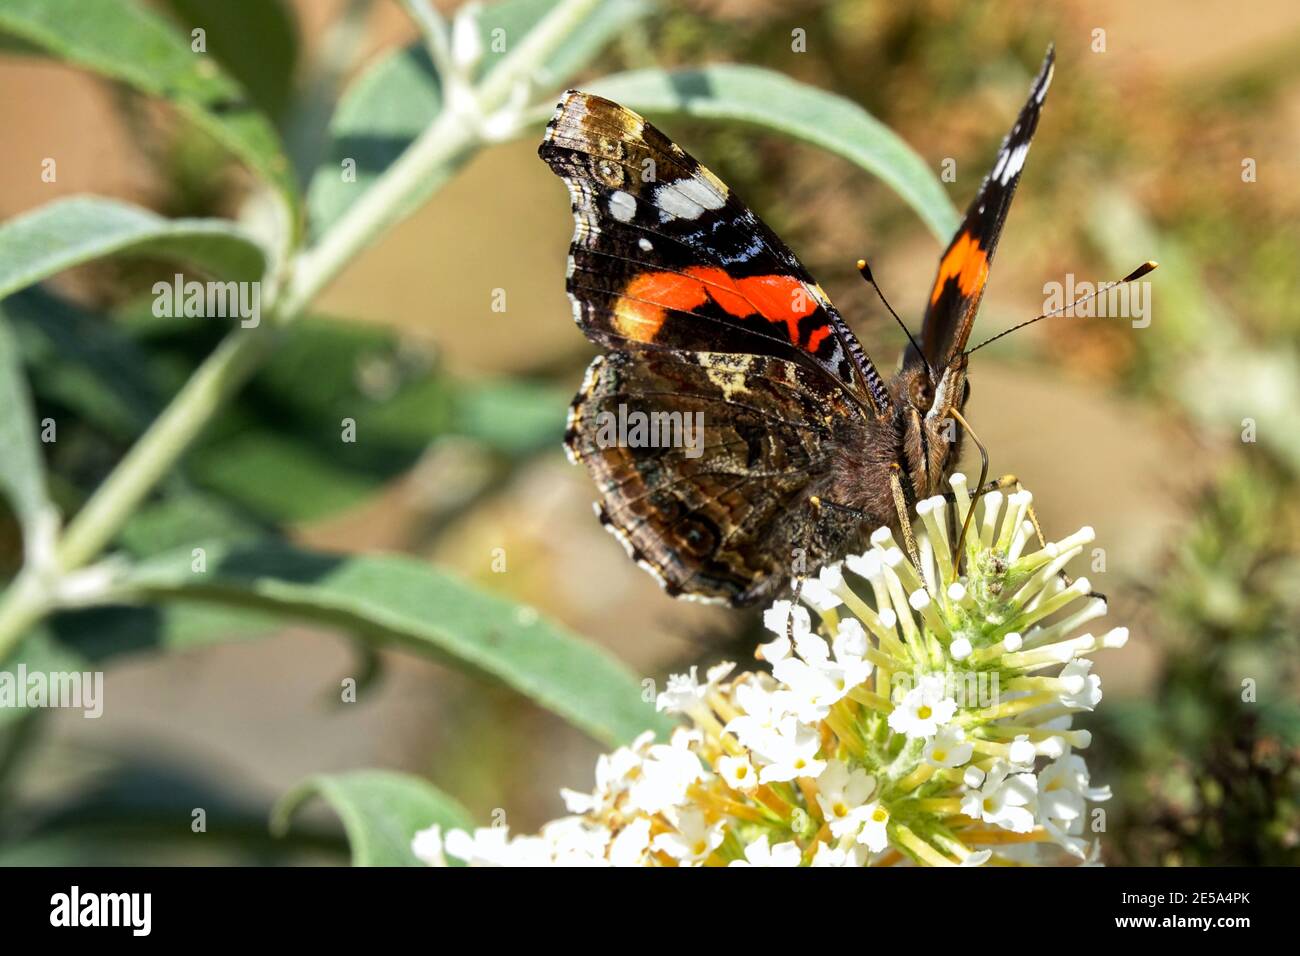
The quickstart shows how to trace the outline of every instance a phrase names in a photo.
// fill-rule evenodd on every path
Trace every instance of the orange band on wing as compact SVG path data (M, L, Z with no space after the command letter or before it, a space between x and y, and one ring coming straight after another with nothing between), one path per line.
M985 284L989 271L987 254L981 249L977 240L968 233L963 233L945 255L940 264L938 275L931 296L931 305L937 302L948 279L955 278L963 296L972 297L978 294Z
M702 305L707 300L703 283L692 277L671 272L649 272L635 277L627 286L615 307L614 325L618 333L631 340L646 343L652 342L666 318L666 308L688 312Z
M743 278L735 283L762 316L772 322L784 322L787 327L787 334L792 344L799 346L799 320L817 310L818 305L802 281L793 277L780 275L768 275Z
M784 324L791 343L799 347L799 320L816 311L819 304L800 279L783 274L733 278L723 268L694 266L682 272L649 272L635 277L628 283L615 307L615 326L620 335L646 344L653 340L666 318L666 310L689 312L711 299L730 316L742 319L757 315L770 322ZM812 331L808 348L814 351L829 332L829 326Z
M817 328L810 334L807 346L808 351L815 354L823 341L827 337L831 334L831 329L829 325L822 325Z

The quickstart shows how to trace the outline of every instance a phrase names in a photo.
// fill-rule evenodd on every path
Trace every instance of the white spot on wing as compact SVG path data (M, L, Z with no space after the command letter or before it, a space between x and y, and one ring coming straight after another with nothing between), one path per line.
M1000 156L998 166L1006 166L999 172L995 169L995 175L1001 184L1005 186L1020 172L1029 148L1029 143L1021 143L1013 149L1005 159L1005 164Z
M608 201L609 211L614 218L621 222L630 222L635 215L637 206L635 198L625 191L619 190L612 193Z
M1005 151L1000 153L991 174L992 178L1000 181L1002 172L1010 155Z
M726 201L726 195L706 182L694 177L690 177L662 185L655 191L655 201L661 213L661 220L666 221L677 218L684 219L696 219L706 210L722 208Z
M647 252L651 252L653 249L653 245L647 238L641 237L638 241L638 245L641 250Z
M1054 62L1049 69L1041 87L1035 97L1036 102L1040 104L1042 103L1051 84L1054 74L1055 66Z

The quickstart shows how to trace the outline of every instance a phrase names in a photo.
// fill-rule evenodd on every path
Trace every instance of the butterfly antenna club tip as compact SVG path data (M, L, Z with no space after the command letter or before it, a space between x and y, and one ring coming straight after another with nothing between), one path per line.
M863 258L859 258L856 262L856 267L863 278L876 292L881 301L903 331L918 355L925 358L920 346L904 322L885 297L874 277L868 262ZM927 369L929 365L927 360Z
M1159 264L1154 260L1148 260L1123 278L1118 282L1123 283L1137 280L1157 269Z

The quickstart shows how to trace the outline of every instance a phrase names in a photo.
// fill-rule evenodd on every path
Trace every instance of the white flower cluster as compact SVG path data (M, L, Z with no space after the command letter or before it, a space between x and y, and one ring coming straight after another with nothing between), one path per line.
M948 534L948 507L958 528L971 505L963 475L952 476L953 503L940 496L919 503L918 563L911 561L884 527L871 536L871 549L824 569L800 589L805 606L779 600L764 615L774 639L757 652L772 667L730 679L731 663L671 679L657 706L689 720L663 744L648 735L599 759L592 793L563 792L571 815L546 825L538 835L510 838L505 827L443 833L436 826L417 835L413 849L425 861L443 864L448 856L475 865L718 865L751 866L966 865L1096 860L1097 844L1083 835L1100 831L1102 818L1086 804L1109 798L1108 788L1092 788L1083 756L1091 734L1072 727L1073 714L1094 709L1102 695L1087 655L1125 644L1128 631L1118 627L1099 637L1075 632L1106 612L1085 578L1070 583L1063 569L1094 537L1090 528L1026 553L1035 533L1027 491L981 496L964 548L964 574L955 569Z

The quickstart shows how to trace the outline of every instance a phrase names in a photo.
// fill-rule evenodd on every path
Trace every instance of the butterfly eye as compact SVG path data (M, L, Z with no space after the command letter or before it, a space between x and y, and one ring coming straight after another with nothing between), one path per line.
M918 381L913 383L911 399L914 405L919 409L927 412L933 403L934 396L934 392L932 387L928 381Z

